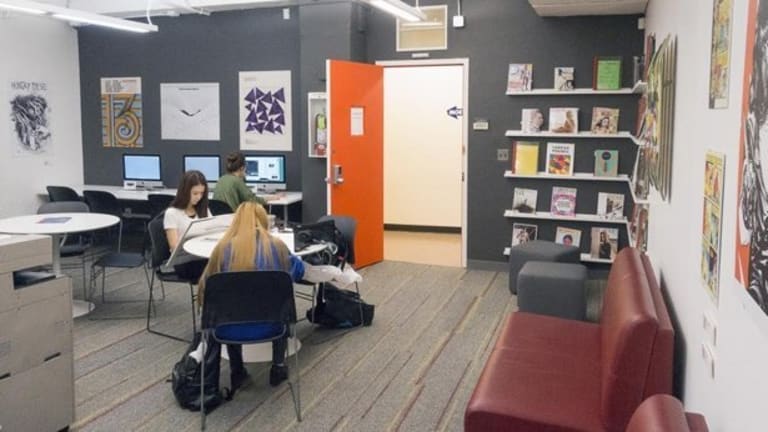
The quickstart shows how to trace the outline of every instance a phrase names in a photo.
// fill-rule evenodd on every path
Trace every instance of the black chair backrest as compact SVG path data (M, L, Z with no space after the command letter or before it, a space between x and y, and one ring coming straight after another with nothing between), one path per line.
M147 198L150 206L151 216L154 217L162 212L169 207L171 203L175 198L173 195L161 194L148 194Z
M163 211L151 220L148 225L148 231L150 239L150 246L151 246L149 263L153 269L157 269L165 261L170 257L170 248L167 239L164 227L164 211Z
M38 214L59 213L85 213L89 212L89 207L86 203L79 201L61 201L44 203L39 207L37 212Z
M223 324L234 323L279 322L287 324L296 322L296 312L292 280L289 274L283 271L240 271L218 273L211 276L206 280L201 322L201 329L211 329Z
M226 202L218 200L212 199L209 202L209 209L212 215L214 216L233 213L232 208Z
M110 214L119 217L122 215L122 210L119 201L112 193L104 191L84 190L83 195L92 212L99 213Z
M339 255L345 257L346 263L354 264L355 260L354 247L354 243L357 223L355 218L350 216L334 215L324 215L317 220L320 222L330 220L334 222L335 226L343 237L344 242L339 242L338 245L340 248ZM341 248L347 248L345 250Z
M51 202L66 201L79 201L81 200L79 196L76 191L71 188L64 186L47 186L46 188Z

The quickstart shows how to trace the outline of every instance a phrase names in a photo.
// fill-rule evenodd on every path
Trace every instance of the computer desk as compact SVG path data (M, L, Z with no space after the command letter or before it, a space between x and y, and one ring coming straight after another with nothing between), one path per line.
M106 191L111 193L121 200L148 201L148 194L163 194L175 196L176 189L165 188L157 189L142 189L130 190L126 189L121 186L99 185L77 185L75 186L69 186L82 196L84 190ZM283 220L288 222L288 209L289 205L301 202L303 198L302 192L292 191L283 191L270 194L263 194L257 193L257 195L267 199L268 211L273 206L283 206ZM47 198L48 192L42 192L38 194ZM212 198L212 191L209 195L209 199Z

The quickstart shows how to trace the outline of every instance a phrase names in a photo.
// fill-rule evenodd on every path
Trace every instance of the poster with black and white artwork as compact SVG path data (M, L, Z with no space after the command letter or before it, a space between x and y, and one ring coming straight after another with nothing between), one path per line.
M51 118L51 109L48 98L48 86L46 82L17 80L10 82L10 94L9 101L10 105L11 139L15 155L32 155L50 152L52 141L50 124Z

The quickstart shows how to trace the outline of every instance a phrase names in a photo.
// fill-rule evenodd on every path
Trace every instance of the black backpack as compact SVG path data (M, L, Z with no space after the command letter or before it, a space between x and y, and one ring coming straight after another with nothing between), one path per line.
M178 362L174 365L171 375L172 390L177 401L181 407L193 411L200 411L200 363L188 355L196 350L201 340L201 333L196 331L192 342ZM205 358L204 406L207 414L226 400L231 400L231 392L226 388L220 391L218 382L219 356L211 355L213 350L207 350Z
M374 316L374 305L369 304L362 300L357 292L344 289L340 289L329 283L324 283L322 288L324 301L309 309L306 313L307 319L311 322L330 328L346 328L360 326L360 305L362 305L363 317L363 326L370 326Z

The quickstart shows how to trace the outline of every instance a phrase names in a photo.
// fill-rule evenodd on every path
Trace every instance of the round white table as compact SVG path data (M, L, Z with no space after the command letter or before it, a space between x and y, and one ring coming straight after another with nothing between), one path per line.
M215 246L224 235L224 231L212 233L193 238L185 242L182 247L188 253L205 258L209 258ZM272 342L267 343L251 344L243 345L243 361L248 363L253 362L272 362ZM293 232L278 232L271 235L281 239L288 247L291 252L298 256L305 256L320 252L326 249L327 246L323 244L316 244L310 245L298 252L293 251ZM292 355L301 348L301 342L297 339L289 338L287 345L288 349L287 356ZM228 360L228 355L227 350L222 350L222 356Z
M61 267L60 250L62 238L66 235L96 230L119 224L120 219L113 215L97 213L48 213L42 214L20 216L0 219L0 233L17 234L40 234L52 236L52 262L53 272L57 277L61 275ZM93 305L86 301L73 300L73 317L78 317L87 314L93 309Z

